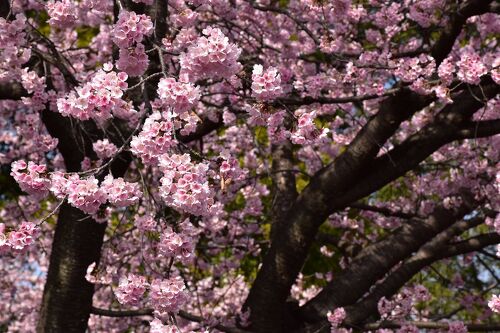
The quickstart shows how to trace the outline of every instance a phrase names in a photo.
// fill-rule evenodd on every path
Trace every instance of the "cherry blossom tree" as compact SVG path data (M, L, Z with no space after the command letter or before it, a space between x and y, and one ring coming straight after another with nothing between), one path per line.
M500 273L497 266L500 258L500 93L499 4L491 0L206 0L0 0L0 296L0 332L264 332L435 332L500 331Z

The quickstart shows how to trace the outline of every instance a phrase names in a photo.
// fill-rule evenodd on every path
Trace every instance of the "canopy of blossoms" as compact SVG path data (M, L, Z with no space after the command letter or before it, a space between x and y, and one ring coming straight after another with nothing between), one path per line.
M328 0L48 0L0 0L0 332L301 332L437 332L500 331L500 291L500 99L499 4L490 0Z

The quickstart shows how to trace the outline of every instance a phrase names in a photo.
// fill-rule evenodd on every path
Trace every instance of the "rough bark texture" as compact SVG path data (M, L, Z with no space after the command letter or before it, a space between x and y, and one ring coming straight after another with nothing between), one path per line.
M355 303L362 296L366 293L375 282L381 278L395 265L409 256L437 234L443 231L476 207L469 198L464 204L456 209L447 210L441 207L437 208L426 220L416 219L409 221L387 238L364 249L350 264L343 272L338 275L312 300L303 307L302 312L306 320L319 320L326 317L326 314L330 309Z
M106 224L99 224L78 209L72 207L68 204L63 204L59 214L52 248L49 268L37 330L39 333L58 332L85 332L91 309L94 286L85 280L86 269L92 262L99 262L102 243Z
M283 311L290 289L302 267L319 227L330 214L349 205L380 188L415 167L428 156L445 144L464 137L461 131L468 128L470 133L471 117L485 103L475 99L473 95L466 91L459 95L452 106L446 107L436 118L435 122L411 137L402 144L383 156L376 158L377 154L386 141L395 133L401 123L432 102L432 98L421 96L404 88L392 96L387 98L381 105L379 112L370 119L343 153L332 163L318 172L299 196L286 215L287 225L272 240L272 246L266 254L261 268L251 289L244 307L251 309L252 330L260 332L279 332L284 330L284 318ZM446 58L468 17L491 11L489 0L471 0L458 6L440 37L432 47L431 53L438 65ZM488 84L486 95L488 99L494 97L498 92L498 85L483 80L482 84ZM474 93L479 93L480 89L476 88Z

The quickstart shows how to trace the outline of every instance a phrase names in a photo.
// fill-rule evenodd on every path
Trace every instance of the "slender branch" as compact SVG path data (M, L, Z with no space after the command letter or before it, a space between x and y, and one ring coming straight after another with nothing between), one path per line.
M96 315L108 317L114 317L118 318L123 317L146 316L153 316L154 310L152 309L125 310L111 310L93 307L92 308L91 313ZM216 325L212 327L220 331L230 333L248 333L248 331L243 330L233 327L228 327L220 324L216 324ZM179 311L178 315L182 318L194 322L202 323L206 320L199 316L193 315L187 312L183 311Z
M359 202L349 205L349 207L365 211L377 212L385 216L402 218L403 219L410 219L416 217L416 215L415 214L411 214L398 211L394 211L384 207L379 207L366 204Z
M422 329L441 329L445 330L449 328L449 324L445 322L437 322L415 321L407 321L403 323L397 322L385 321L378 323L372 323L364 325L363 328L365 331L372 330L376 330L381 328L385 328L394 329L401 328L402 325L410 325L415 326ZM464 323L468 330L469 331L484 331L488 332L500 330L500 323L483 324L469 323Z
M277 99L274 104L279 105L284 104L290 106L297 106L308 105L316 103L323 104L341 104L346 103L359 102L367 100L391 96L398 92L401 88L393 88L395 89L390 89L381 94L371 94L355 96L335 97L312 97L308 96L301 98L283 98Z

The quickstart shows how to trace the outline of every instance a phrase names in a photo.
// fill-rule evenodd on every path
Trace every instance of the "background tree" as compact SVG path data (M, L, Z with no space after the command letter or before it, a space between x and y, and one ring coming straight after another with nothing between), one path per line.
M346 332L350 331L415 332L421 329L455 332L500 330L495 313L500 311L498 253L494 246L500 242L499 161L500 108L498 99L500 75L498 2L484 0L324 1L176 0L59 1L5 0L0 1L0 143L1 183L0 265L1 275L0 330L11 332Z

